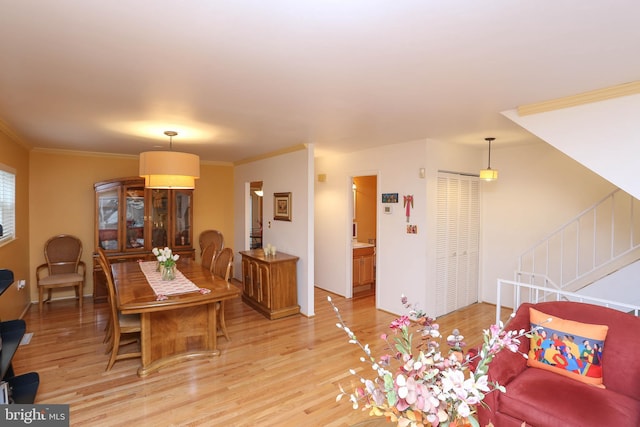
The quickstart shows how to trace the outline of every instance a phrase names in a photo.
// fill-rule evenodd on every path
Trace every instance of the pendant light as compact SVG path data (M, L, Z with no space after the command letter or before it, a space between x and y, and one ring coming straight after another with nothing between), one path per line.
M150 151L141 153L139 161L139 175L145 178L145 188L171 189L193 189L195 186L195 179L200 178L200 165L199 156L192 154L172 151L172 137L179 135L174 131L165 131L164 134L169 137L169 151Z
M488 137L484 139L487 141L489 146L488 155L488 164L487 168L480 171L479 178L486 181L492 181L497 180L498 176L498 171L491 168L490 162L491 160L491 142L496 139L492 137Z

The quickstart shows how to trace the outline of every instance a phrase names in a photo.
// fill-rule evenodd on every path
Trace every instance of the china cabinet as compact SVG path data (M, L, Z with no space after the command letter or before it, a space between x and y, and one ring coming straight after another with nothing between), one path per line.
M155 247L170 247L174 253L194 259L192 218L193 190L145 189L143 177L128 177L94 183L95 197L95 246L104 249L111 263L143 259L154 259L151 250ZM94 254L94 301L105 301L107 294L104 275Z
M299 313L300 308L297 302L297 270L296 266L298 257L279 252L275 255L265 255L264 249L255 249L247 251L240 251L242 257L243 301L271 320Z

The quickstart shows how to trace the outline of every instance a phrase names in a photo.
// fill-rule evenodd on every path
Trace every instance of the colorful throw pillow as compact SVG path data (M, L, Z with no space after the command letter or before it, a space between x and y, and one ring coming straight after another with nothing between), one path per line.
M530 349L527 362L528 366L547 370L590 384L605 388L602 382L602 362L605 340L608 330L608 326L582 323L548 315L533 308L529 308L531 328L540 327L530 338Z

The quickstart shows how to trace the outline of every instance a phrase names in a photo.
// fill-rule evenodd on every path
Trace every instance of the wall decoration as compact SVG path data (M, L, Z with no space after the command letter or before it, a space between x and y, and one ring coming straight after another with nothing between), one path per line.
M406 229L406 233L409 234L417 234L417 225L407 224Z
M409 223L410 221L410 209L413 208L413 195L405 195L404 198L404 205L406 212L406 222Z
M292 221L291 192L286 192L284 193L274 193L274 220Z
M382 203L398 203L398 193L382 193Z
M393 207L391 206L384 206L383 209L384 213L387 214L392 214L393 210Z

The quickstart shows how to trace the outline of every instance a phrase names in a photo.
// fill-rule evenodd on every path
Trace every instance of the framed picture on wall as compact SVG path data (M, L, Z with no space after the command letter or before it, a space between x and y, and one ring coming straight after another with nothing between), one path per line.
M382 203L398 203L398 193L382 193Z
M274 220L292 221L291 206L291 192L287 192L285 193L274 193Z

